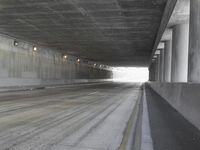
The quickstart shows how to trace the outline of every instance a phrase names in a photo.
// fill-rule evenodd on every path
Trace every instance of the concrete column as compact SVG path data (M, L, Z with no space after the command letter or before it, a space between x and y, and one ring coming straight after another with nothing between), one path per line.
M149 67L149 81L152 81L152 63Z
M160 54L158 55L157 56L157 79L158 83L161 79L160 71L161 73L160 69L161 63L160 64L161 60Z
M156 64L157 66L156 61L155 59L153 62L153 78L154 80L152 81L156 81Z
M171 82L171 68L172 54L172 40L168 40L165 42L164 57L164 81L167 82Z
M188 81L191 82L200 82L200 0L191 0L190 5L190 26L189 43L189 51L188 72Z
M157 58L155 58L155 81L158 81L158 72L157 74L158 70L157 63Z
M164 76L164 49L161 49L160 52L160 81L163 82L165 77Z
M188 63L188 53L189 35L189 24L180 24L173 27L172 52L172 63L171 80L173 82L187 82Z
M156 81L156 60L153 60L149 67L149 81Z
M149 69L149 81L153 81L152 76L153 72L152 74L152 64L150 64Z

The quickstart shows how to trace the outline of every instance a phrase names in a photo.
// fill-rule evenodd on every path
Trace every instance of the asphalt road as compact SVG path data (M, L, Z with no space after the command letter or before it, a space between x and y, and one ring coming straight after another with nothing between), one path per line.
M141 93L139 84L129 84L106 83L102 84L84 85L78 86L53 88L41 90L29 91L20 91L16 92L0 93L0 150L116 150L120 146L127 123L134 108L136 101Z

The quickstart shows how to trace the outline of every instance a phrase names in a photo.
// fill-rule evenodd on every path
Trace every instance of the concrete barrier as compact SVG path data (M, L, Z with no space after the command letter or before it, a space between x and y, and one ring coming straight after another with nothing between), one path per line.
M163 83L149 82L148 85L162 97L173 107L179 112L189 121L195 126L199 129L200 129L200 84L190 83Z

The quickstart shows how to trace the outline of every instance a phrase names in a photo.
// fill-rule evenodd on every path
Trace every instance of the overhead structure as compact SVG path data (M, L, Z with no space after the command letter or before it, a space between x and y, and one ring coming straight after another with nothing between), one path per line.
M36 0L29 1L25 0L16 0L12 1L4 0L0 0L0 33L4 34L24 40L29 41L36 44L43 45L57 49L62 52L82 58L102 63L106 65L121 66L132 65L136 66L140 65L141 66L148 65L153 46L165 7L167 0L68 0L60 1L44 0L46 1Z

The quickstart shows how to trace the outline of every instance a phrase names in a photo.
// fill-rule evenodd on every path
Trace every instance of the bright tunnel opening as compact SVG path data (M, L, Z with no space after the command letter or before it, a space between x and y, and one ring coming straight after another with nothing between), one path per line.
M117 67L113 68L113 81L120 82L147 82L149 79L149 71L147 67Z

